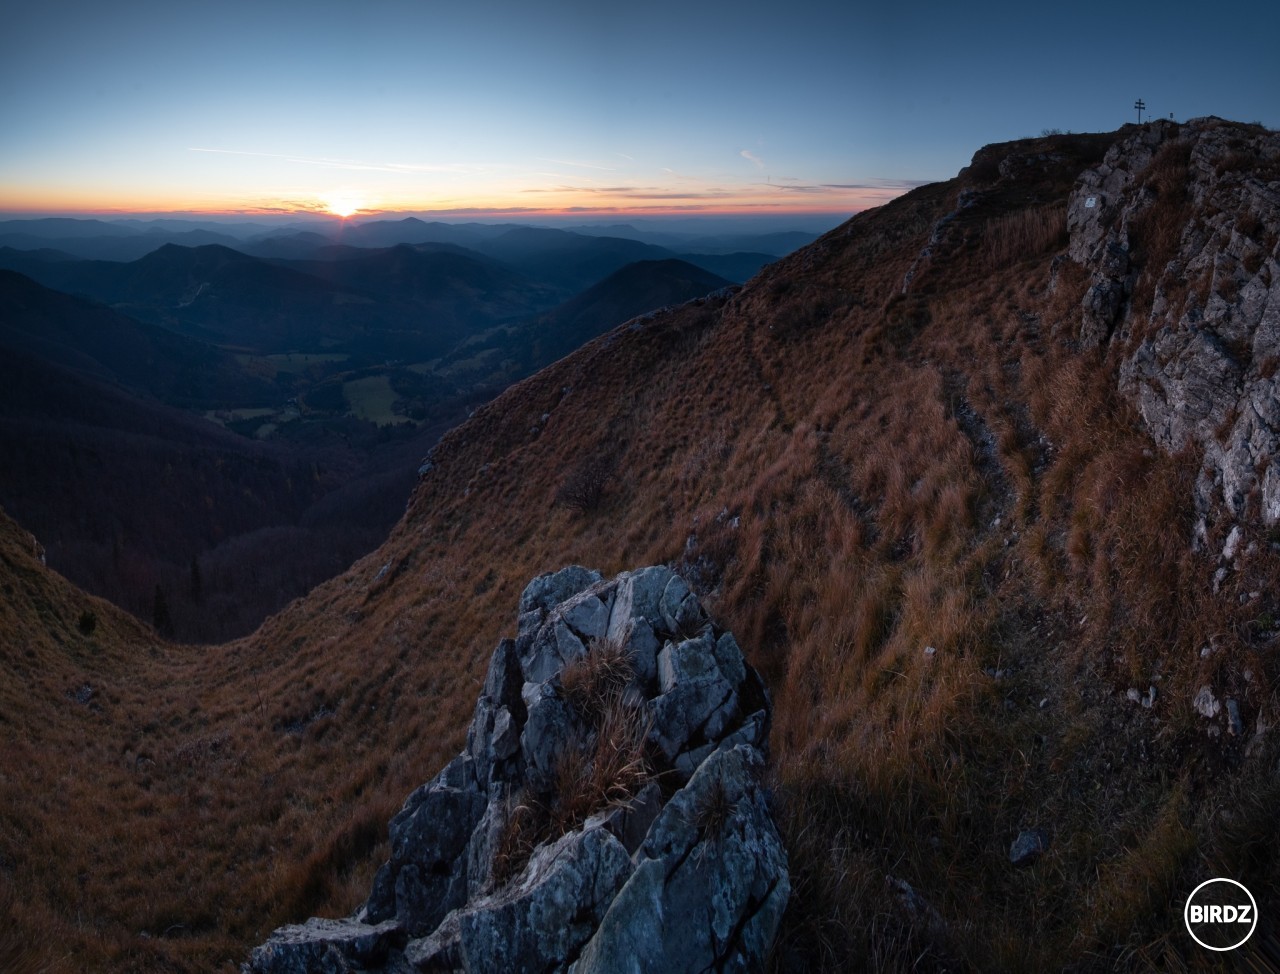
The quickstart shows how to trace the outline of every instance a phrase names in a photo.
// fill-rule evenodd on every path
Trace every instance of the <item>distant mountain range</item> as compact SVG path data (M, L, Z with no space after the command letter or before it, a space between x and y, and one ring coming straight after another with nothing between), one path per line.
M553 279L573 291L588 286L633 260L679 257L736 281L745 281L764 265L812 241L817 235L802 231L702 234L644 230L628 224L553 229L519 224L446 223L410 217L397 220L374 220L360 223L273 227L256 223L225 223L182 220L114 221L57 218L0 221L0 246L26 251L55 250L80 259L133 261L169 244L191 247L220 244L257 257L289 259L328 259L325 249L336 246L381 249L403 244L449 244L512 263L514 268L544 279L549 268Z
M0 251L0 266L21 271L51 288L90 297L139 318L197 338L266 353L327 349L385 358L439 354L477 328L540 311L555 304L563 292L528 279L483 257L403 247L380 251L361 250L353 261L309 261L301 264L260 259L223 246L182 247L168 244L133 262L50 260L12 249Z

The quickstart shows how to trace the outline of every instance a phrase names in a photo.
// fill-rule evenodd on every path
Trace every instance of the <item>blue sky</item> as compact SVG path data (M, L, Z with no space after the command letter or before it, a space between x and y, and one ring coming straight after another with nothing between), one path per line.
M478 0L464 4L366 0L87 3L48 0L8 11L0 54L0 212L387 210L495 214L530 211L694 213L716 210L851 212L883 201L919 182L950 178L982 144L1037 134L1043 129L1106 131L1134 119L1133 100L1141 96L1154 114L1184 118L1208 114L1280 126L1280 16L1275 5L1154 6L784 2L518 3Z

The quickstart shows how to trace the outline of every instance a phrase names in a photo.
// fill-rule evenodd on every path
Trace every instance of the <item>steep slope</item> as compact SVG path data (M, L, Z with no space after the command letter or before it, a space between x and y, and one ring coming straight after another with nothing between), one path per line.
M609 573L663 561L677 565L736 638L775 696L771 787L792 867L793 895L773 964L777 970L1210 969L1213 964L1181 928L1184 898L1203 878L1230 874L1248 885L1266 917L1280 901L1273 833L1277 655L1280 568L1258 492L1237 512L1210 491L1208 509L1196 498L1203 453L1149 433L1144 385L1125 380L1147 337L1197 335L1202 323L1162 281L1170 264L1222 267L1234 247L1240 267L1210 278L1196 308L1225 307L1250 342L1217 342L1233 363L1274 318L1280 225L1258 201L1276 192L1276 134L1204 120L987 146L960 175L865 213L765 270L737 293L704 298L615 330L511 389L447 436L433 453L402 521L381 549L271 619L248 641L208 649L190 663L148 663L139 687L181 686L153 707L167 755L203 739L212 774L157 760L146 785L119 774L132 845L164 852L155 874L172 902L162 910L126 890L143 865L110 871L121 840L111 824L64 825L45 807L0 807L0 821L43 830L38 859L13 838L0 852L22 895L24 928L61 936L78 965L125 956L134 967L206 969L265 937L258 915L281 921L354 908L387 850L379 830L391 810L459 750L476 687L526 578L576 562ZM96 728L97 753L136 754L142 717L113 713ZM86 840L102 849L85 879L97 898L74 892ZM1154 386L1167 389L1188 370L1155 354ZM21 763L4 769L23 799L39 790ZM1265 970L1267 939L1261 932L1237 958ZM1009 861L1019 835L1040 857L1022 869ZM1104 197L1100 235L1075 214ZM1113 232L1127 267L1101 241ZM1229 526L1241 532L1224 565ZM1176 192L1206 179L1208 194ZM103 798L83 783L85 807Z
M308 532L298 526L342 478L324 467L342 459L354 465L358 459L332 451L292 451L264 445L225 431L206 420L57 367L21 351L5 349L0 364L0 503L42 537L52 563L87 587L146 619L153 619L157 588L163 591L177 632L187 637L242 632L293 595L338 570L377 540L361 519L331 517L327 532L315 523ZM310 547L321 539L336 549L330 554ZM255 580L241 576L245 564L254 564Z
M1252 740L1258 713L1268 726L1273 607L1265 600L1276 556L1259 544L1250 580L1214 597L1214 561L1191 552L1195 467L1156 448L1119 392L1119 359L1078 345L1090 268L1068 258L1067 205L1080 174L1133 131L1119 136L1067 137L984 149L957 182L928 187L853 222L767 270L734 298L696 304L604 338L517 387L442 442L401 526L358 583L317 593L327 610L309 623L305 606L263 629L260 646L289 641L338 609L359 619L336 638L391 654L419 630L461 662L480 653L490 608L530 573L576 562L611 570L651 561L677 560L695 571L777 693L778 792L796 855L807 862L786 963L898 965L921 953L978 967L1112 966L1129 956L1157 966L1195 959L1178 935L1182 901L1207 867L1242 876L1260 897L1275 901L1274 863L1251 852L1266 830L1268 736ZM909 884L942 918L934 930L879 911L886 875ZM1202 717L1192 705L1203 685L1234 700L1248 734ZM1052 837L1042 865L1026 873L1007 864L1011 843L1032 827ZM1264 164L1275 137L1258 137L1242 149ZM1195 143L1212 127L1206 122L1176 137ZM1237 805L1230 823L1215 812L1223 800Z

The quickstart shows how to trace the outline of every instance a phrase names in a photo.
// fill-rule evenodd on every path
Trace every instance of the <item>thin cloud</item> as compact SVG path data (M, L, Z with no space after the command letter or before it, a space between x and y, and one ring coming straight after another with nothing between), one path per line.
M744 149L739 152L741 157L753 163L757 168L762 170L764 169L764 165L763 161L748 149Z
M825 192L830 188L825 186L812 184L782 183L767 183L765 184L756 184L765 186L771 190L794 193L820 193Z

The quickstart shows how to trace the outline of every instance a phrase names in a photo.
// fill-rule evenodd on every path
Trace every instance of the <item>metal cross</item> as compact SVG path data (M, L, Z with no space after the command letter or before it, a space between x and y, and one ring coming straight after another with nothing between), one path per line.
M1138 113L1138 124L1141 124L1141 117L1142 111L1146 108L1145 103L1142 99L1137 99L1134 106Z

